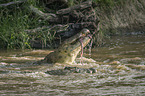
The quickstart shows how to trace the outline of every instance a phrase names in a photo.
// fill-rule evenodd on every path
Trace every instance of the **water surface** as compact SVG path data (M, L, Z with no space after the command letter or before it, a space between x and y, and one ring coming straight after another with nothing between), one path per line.
M48 70L62 68L67 65L64 64L59 64L53 67L46 65L47 64L41 65L33 65L32 62L42 59L48 54L54 50L22 50L24 51L18 50L0 50L0 96L7 95L16 96L14 95L21 96L40 96L38 95L45 96L88 96L107 96L111 95L120 96L145 96L145 36L143 35L141 36L127 36L121 37L115 36L108 40L104 47L100 47L92 50L91 56L87 50L85 51L84 56L89 58L91 58L97 61L95 62L88 61L82 65L80 64L69 65L67 66L90 67L96 67L97 73L92 74L88 73L82 73L84 74L76 73L72 73L68 75L51 75L44 73Z

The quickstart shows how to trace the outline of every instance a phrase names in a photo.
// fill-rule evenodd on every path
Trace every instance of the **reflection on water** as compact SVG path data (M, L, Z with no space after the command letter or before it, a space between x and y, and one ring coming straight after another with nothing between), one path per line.
M91 62L87 60L86 61L83 66L80 64L69 65L69 66L88 67L94 67L97 69L97 73L92 74L86 73L80 74L82 73L74 73L67 75L59 75L61 76L45 74L46 70L57 69L61 68L67 65L63 64L63 65L59 64L53 67L46 65L32 65L32 62L43 58L52 51L44 50L26 50L22 51L18 50L11 50L7 51L1 50L0 53L0 95L17 95L21 96L22 95L26 96L31 95L44 95L48 96L55 95L62 96L60 95L72 96L72 95L76 96L93 95L93 96L98 95L102 96L103 95L108 95L106 96L113 95L131 95L136 96L140 95L145 96L145 36L130 36L128 37L112 37L111 40L107 40L107 44L103 47L97 48L92 50L91 58L97 61L95 62ZM84 55L84 56L89 58L87 50Z

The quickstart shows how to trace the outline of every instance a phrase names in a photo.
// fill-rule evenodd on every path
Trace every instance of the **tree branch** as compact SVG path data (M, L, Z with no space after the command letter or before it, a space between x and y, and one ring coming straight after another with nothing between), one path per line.
M87 1L82 3L78 5L73 6L68 8L59 10L56 12L58 16L59 15L63 15L69 13L74 10L79 10L87 8L92 6L92 0L87 0Z
M50 22L60 22L60 20L57 16L56 14L50 13L45 13L39 10L37 9L39 8L35 8L35 7L31 5L30 7L29 5L30 10L34 13L42 18L42 19L47 20Z
M68 0L46 0L46 4L50 4L54 2L59 2L59 1L64 3L68 3Z

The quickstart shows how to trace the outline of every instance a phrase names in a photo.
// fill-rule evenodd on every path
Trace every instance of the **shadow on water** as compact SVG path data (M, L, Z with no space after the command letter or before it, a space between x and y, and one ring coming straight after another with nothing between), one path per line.
M51 75L44 73L48 70L62 68L67 65L64 64L63 65L59 64L53 67L46 65L48 64L40 65L33 65L32 62L43 59L44 57L52 51L48 50L23 50L25 51L17 50L8 50L10 51L2 50L0 52L0 95L20 95L18 96L24 95L28 96L29 95L44 95L49 96L53 95L64 96L84 96L88 95L99 96L97 95L104 96L117 95L122 96L127 95L125 96L131 95L136 96L145 95L145 36L127 36L121 37L115 36L108 40L105 46L97 48L92 50L91 58L93 58L97 62L92 62L87 59L83 66L80 64L68 65L67 66L90 67L95 67L98 72L93 74L89 73L72 73L68 75ZM90 56L86 50L84 56L89 58ZM79 59L76 61L79 62Z

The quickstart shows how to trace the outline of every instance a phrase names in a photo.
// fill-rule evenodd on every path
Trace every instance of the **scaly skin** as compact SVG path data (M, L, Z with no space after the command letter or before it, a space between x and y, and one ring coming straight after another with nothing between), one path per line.
M40 63L51 63L49 64L54 63L52 64L56 63L71 64L73 63L76 58L78 54L81 50L81 43L82 42L83 43L83 47L84 47L90 42L91 38L89 38L93 35L91 35L89 30L88 29L84 29L80 31L80 32L64 41L59 47L57 50L47 55L44 59L45 60L41 60ZM81 41L80 43L80 39Z

